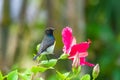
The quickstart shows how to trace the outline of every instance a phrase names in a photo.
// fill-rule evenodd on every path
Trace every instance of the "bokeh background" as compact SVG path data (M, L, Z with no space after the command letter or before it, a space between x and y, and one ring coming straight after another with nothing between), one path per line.
M69 26L72 27L74 36L77 38L77 42L85 41L89 38L92 42L92 43L88 51L89 51L89 55L86 60L94 64L99 63L100 65L100 74L97 80L120 80L120 0L0 0L0 70L5 74L6 74L11 70L17 67L18 68L28 68L34 64L33 60L32 62L33 54L36 53L36 45L40 43L42 39L44 34L44 30L48 27L55 27L55 30L56 29L54 33L56 40L55 53L54 57L56 58L58 57L63 53L62 50L63 45L61 37L61 31L65 26ZM70 70L71 64L69 60L58 61L60 62L56 66L57 69L62 71L66 71ZM46 80L54 80L56 74L52 71L48 71L43 75L47 75ZM91 73L92 69L88 67L86 68L85 68L87 72ZM53 72L53 74L50 73Z

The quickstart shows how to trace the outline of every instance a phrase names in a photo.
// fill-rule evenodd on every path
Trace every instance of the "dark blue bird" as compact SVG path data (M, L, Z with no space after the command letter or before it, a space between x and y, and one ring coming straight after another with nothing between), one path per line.
M54 28L50 27L45 30L45 35L40 45L38 52L34 58L32 59L35 60L36 60L39 55L48 50L48 48L52 47L54 45L55 41L54 35L53 34Z

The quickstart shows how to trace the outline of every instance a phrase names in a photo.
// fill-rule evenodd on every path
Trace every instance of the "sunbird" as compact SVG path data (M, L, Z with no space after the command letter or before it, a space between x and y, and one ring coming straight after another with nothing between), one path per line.
M47 54L52 54L54 49L55 43L55 38L53 34L54 28L52 27L50 27L45 30L45 34L43 39L41 43L39 49L38 47L38 51L36 55L37 56L34 56L33 60L36 60L39 55L40 57L40 54L45 54L47 51ZM47 56L46 55L46 57L47 57Z

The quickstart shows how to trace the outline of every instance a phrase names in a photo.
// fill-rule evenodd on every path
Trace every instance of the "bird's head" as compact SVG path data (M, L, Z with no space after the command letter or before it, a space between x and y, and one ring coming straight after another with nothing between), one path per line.
M52 27L50 27L46 29L45 33L48 35L53 35L54 28Z

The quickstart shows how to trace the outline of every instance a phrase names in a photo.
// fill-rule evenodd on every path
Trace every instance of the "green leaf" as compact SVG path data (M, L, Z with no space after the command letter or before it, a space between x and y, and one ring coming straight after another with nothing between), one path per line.
M11 72L7 75L7 80L18 80L18 72L19 71L15 70Z
M35 79L37 80L45 80L41 77L39 78Z
M48 60L41 61L40 65L44 66L45 67L49 67L47 68L55 66L57 62L57 59L52 59L48 61Z
M60 57L59 59L68 59L68 57L69 55L65 53L63 53Z
M81 68L81 66L77 66L79 67L74 67L72 68L72 72L69 76L70 80L71 79L77 78L80 74Z
M0 80L3 80L3 76L0 70Z
M71 73L69 72L67 72L63 74L58 71L56 71L60 79L61 80L69 80L71 79L67 76Z
M75 75L78 75L79 74L81 70L81 66L76 67L78 68L74 67L73 66L72 70Z
M63 80L67 77L66 76L58 71L56 71L60 79Z
M88 74L86 74L83 76L82 77L80 80L90 80L90 75Z
M21 73L19 73L20 78L23 80L31 80L31 74L32 74L31 70L27 69L25 72Z
M20 79L25 80L31 80L31 76L29 76L25 74L19 74L20 78Z
M63 74L65 75L63 76L69 77L67 76L71 73L69 72L67 72Z
M31 71L35 73L40 72L45 72L48 68L43 67L39 66L33 66L31 70Z
M39 43L36 48L37 51L39 51L40 45Z

